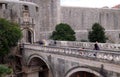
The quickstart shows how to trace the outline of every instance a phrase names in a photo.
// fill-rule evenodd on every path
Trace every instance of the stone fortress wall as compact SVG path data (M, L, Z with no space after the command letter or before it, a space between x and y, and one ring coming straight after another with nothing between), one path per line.
M90 30L91 30L93 24L97 22L98 23L100 24L105 28L106 34L110 41L108 42L114 42L118 43L118 41L120 41L119 35L120 35L120 9L116 9L102 8L91 8L75 7L61 7L61 22L66 23L67 23L75 30L76 34L77 40L87 40L88 32Z
M120 21L120 9L116 9L102 8L90 8L74 7L64 7L60 6L60 0L45 0L47 1L39 0L33 0L31 1L39 5L39 7L40 13L39 13L41 17L40 19L41 27L40 32L41 38L43 38L48 39L51 34L51 33L54 29L56 24L59 23L66 23L70 25L75 31L76 32L76 36L77 40L88 40L88 30L91 30L92 25L97 22L99 23L105 28L107 37L109 38L109 42L115 43L119 43L117 42L120 41L120 27L119 29L120 24L119 19ZM29 1L31 0L26 0ZM47 15L47 19L46 17Z
M120 9L98 8L91 8L73 7L66 7L60 6L60 0L26 0L16 1L0 0L0 17L5 18L9 20L14 21L20 24L21 28L23 32L23 37L22 42L27 43L32 43L40 40L41 39L49 39L49 37L54 29L55 29L56 24L61 23L66 23L70 25L74 30L76 33L77 40L88 40L88 31L91 30L92 25L97 22L99 23L105 28L106 32L107 35L110 41L109 42L119 43L120 39L120 21L119 23L120 17Z

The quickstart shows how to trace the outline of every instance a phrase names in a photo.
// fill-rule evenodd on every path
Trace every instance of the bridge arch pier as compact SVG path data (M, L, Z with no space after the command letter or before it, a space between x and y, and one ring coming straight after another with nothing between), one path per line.
M75 76L71 76L78 73L80 74L80 73L84 74L82 73L92 75L92 77L103 77L101 74L93 70L88 68L78 67L76 68L74 68L68 71L65 75L65 77L73 77ZM77 76L75 77L81 77L80 75L75 75ZM86 77L86 75L83 75L82 77L84 76ZM88 76L87 75L87 77L88 77Z
M31 55L28 59L26 64L28 64L23 68L25 69L24 72L24 76L22 77L53 77L53 75L50 67L47 61L42 57L40 55L34 54L35 55Z

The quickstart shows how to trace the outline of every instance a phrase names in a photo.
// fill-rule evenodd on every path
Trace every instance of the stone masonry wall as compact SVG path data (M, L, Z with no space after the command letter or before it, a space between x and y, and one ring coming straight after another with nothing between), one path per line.
M50 48L51 51L48 50L48 48L43 49L45 48L43 46L42 48L39 46L31 46L27 45L29 46L25 46L24 56L23 58L27 61L24 61L28 63L29 62L33 59L31 58L37 57L44 61L51 69L49 70L52 71L53 77L68 77L74 73L80 71L85 71L93 74L97 76L95 77L118 77L120 76L119 72L120 74L119 64L109 63L109 62L104 60L102 61L99 59L93 59L89 57L85 56L87 57L76 56L75 53L70 55L70 53L68 56L66 52L66 54L62 54L63 50L59 51L58 49L54 49L58 51L54 51L53 47L52 49ZM88 51L83 51L86 52ZM30 50L29 48L30 46ZM93 50L92 52L94 52ZM38 50L35 50L36 49ZM66 51L67 53L67 50Z
M108 37L111 42L116 42L120 41L119 37L120 31L120 21L119 23L120 17L120 10L118 9L101 8L89 8L73 7L61 7L61 21L62 23L66 23L68 24L75 30L76 34L77 40L87 40L88 31L91 30L92 25L97 22L98 23L100 24L105 28L106 32L106 33Z
M39 35L40 36L36 36L40 39L48 39L52 32L55 28L56 24L60 22L60 17L59 19L60 11L60 0L27 0L25 1L33 2L39 5L39 16L40 14L39 21L40 25L37 26L40 26L39 31L38 29Z
M29 28L33 34L32 37L33 42L40 41L38 40L45 39L49 39L49 38L51 34L55 28L56 24L60 23L60 22L69 24L75 31L76 32L76 36L77 40L88 40L88 31L91 30L92 25L97 22L101 24L105 29L107 37L109 38L108 42L116 43L120 43L120 24L119 19L120 21L120 9L98 8L90 8L72 7L61 7L60 4L60 0L33 0L15 1L7 1L1 0L0 2L3 3L3 9L0 9L0 17L3 17L13 21L19 22L21 26L23 23L23 6L26 5L29 7L29 22L32 22L32 25L35 27L29 27ZM5 9L6 3L7 5L7 9ZM38 11L35 10L38 9ZM24 40L26 40L25 38Z

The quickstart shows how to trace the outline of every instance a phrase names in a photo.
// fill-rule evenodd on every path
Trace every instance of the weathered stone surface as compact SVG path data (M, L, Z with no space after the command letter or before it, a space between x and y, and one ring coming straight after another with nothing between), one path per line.
M42 39L48 39L55 28L56 24L61 23L66 23L70 25L75 31L77 40L88 40L88 31L91 30L92 25L97 22L101 24L105 29L107 37L109 38L108 42L116 43L120 43L117 41L120 41L120 21L119 23L120 17L120 9L101 8L91 8L73 7L64 7L60 6L60 0L29 0L13 1L1 0L0 2L1 7L0 12L0 17L5 18L6 18L9 20L17 22L20 24L23 31L23 36L22 42L27 43L31 43L36 42ZM29 35L27 34L28 30L30 34L31 33L30 39L28 40ZM25 8L28 8L26 11Z
M119 77L120 75L120 65L113 62L110 63L107 59L101 59L97 57L92 57L88 55L90 54L83 54L84 57L79 57L82 55L75 53L77 52L76 50L78 49L74 49L71 54L69 53L67 53L67 49L65 48L56 48L58 49L50 47L46 48L48 47L43 47L31 45L25 45L24 55L23 59L27 61L24 62L28 62L25 64L29 65L29 63L32 59L32 58L36 57L45 62L49 69L49 71L52 71L52 76L55 77L68 77L72 74L79 71L85 71L93 74L97 77ZM97 52L100 53L107 54L111 52L106 52L101 51ZM90 52L91 51L82 51L88 53L86 52L90 53ZM71 48L69 48L69 52L71 52ZM92 51L91 53L94 53L96 51ZM114 53L113 57L115 55ZM51 61L48 60L52 59L51 60Z
M98 23L102 25L105 29L106 33L108 37L111 42L116 42L117 44L119 40L120 42L119 38L120 28L119 29L120 21L119 23L120 17L119 18L120 13L120 9L112 9L106 8L108 9L104 8L90 8L74 7L61 7L61 22L66 23L67 23L75 30L76 34L77 40L87 40L88 32L90 30L91 30L92 25L97 22Z

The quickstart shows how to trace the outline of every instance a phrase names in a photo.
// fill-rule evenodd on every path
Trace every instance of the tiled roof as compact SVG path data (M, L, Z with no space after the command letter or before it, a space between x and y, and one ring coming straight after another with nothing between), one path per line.
M113 8L120 8L120 4L117 5L112 7Z

